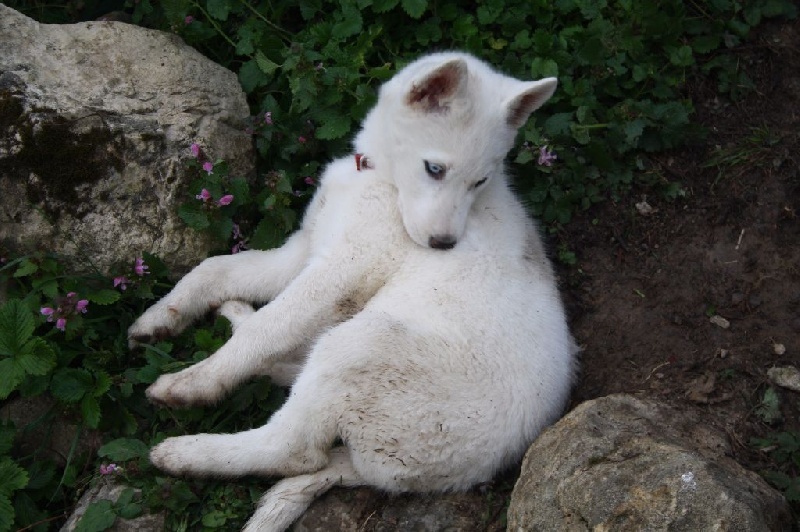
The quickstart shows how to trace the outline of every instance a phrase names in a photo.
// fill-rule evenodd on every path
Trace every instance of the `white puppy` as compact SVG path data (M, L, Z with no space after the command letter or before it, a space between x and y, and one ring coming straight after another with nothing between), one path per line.
M245 530L285 530L317 496L334 485L368 485L393 492L460 490L491 479L497 471L518 460L539 432L561 414L569 396L576 355L552 271L536 228L509 188L503 164L520 125L554 93L555 78L526 83L500 74L473 57L459 52L428 55L407 66L382 87L376 107L369 113L355 142L357 155L330 163L299 230L279 249L211 258L203 262L129 329L131 345L176 333L211 308L218 308L234 322L232 338L210 358L178 373L161 376L146 392L152 401L173 407L218 401L235 386L257 374L271 375L278 384L292 385L291 396L265 426L236 434L204 434L167 439L151 451L151 461L172 474L223 476L258 475L287 477L265 495ZM248 304L270 302L255 312Z

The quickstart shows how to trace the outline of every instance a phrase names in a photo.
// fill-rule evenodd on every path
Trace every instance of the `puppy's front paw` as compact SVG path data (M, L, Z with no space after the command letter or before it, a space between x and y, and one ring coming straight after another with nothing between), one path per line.
M215 375L209 375L200 370L198 365L177 373L161 375L146 391L147 398L153 403L174 408L181 408L196 405L204 405L216 402L223 395L224 390L215 379Z
M149 309L132 324L128 330L128 340L129 348L133 349L144 343L154 343L179 333L185 326L185 320L176 305L169 305L157 304Z
M169 438L150 450L150 460L152 464L163 471L176 476L180 476L190 474L198 474L196 460L203 458L196 455L199 449L196 449L197 439L202 438L201 434L196 436L186 436Z

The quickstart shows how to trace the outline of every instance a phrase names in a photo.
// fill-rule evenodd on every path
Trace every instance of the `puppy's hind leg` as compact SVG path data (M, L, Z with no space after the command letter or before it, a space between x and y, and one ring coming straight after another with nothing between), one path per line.
M244 528L242 532L283 532L298 518L302 515L315 498L337 485L352 487L363 485L363 481L354 468L347 449L343 447L338 447L330 451L328 465L317 472L284 479L271 488L260 500L256 511Z

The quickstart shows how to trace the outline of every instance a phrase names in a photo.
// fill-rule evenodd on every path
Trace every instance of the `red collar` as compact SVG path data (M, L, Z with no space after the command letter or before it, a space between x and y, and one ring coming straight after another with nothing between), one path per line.
M357 171L361 171L367 169L373 169L374 167L370 159L366 155L359 153L354 154L356 166Z

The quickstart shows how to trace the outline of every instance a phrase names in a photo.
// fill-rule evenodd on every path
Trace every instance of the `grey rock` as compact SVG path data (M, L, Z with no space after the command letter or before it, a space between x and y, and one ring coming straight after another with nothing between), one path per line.
M207 256L211 243L184 225L177 215L177 207L198 191L187 190L192 175L186 166L192 142L198 141L211 157L229 160L234 175L252 176L255 157L250 137L244 132L244 120L249 114L245 96L233 73L207 59L173 35L117 22L92 22L69 25L42 25L0 4L0 191L0 244L20 254L42 249L63 254L82 270L90 263L106 273L117 262L130 263L144 251L159 255L176 273L186 271Z
M696 411L686 407L680 410L625 395L615 395L584 403L542 434L527 452L508 512L508 531L547 530L684 531L705 530L791 530L790 510L784 498L754 473L745 469L726 456L730 449L725 436L702 422Z

